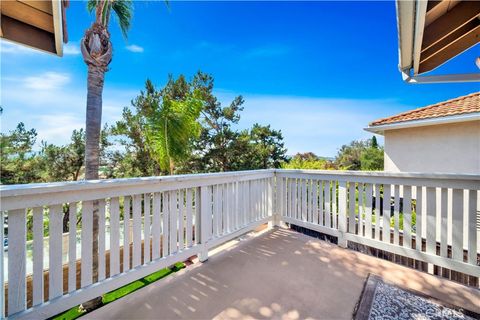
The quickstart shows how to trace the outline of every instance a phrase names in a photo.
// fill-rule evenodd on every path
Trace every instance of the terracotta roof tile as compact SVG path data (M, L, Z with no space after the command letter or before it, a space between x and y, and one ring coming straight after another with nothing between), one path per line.
M370 126L375 126L395 123L409 121L443 117L464 114L480 112L480 92L476 92L471 94L442 102L424 107L408 111L389 117L376 120L370 123Z

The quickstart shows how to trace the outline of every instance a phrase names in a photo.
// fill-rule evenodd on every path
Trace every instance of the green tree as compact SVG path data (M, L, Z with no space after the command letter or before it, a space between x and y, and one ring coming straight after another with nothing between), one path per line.
M42 142L42 149L39 156L41 158L42 166L42 175L44 181L62 181L71 180L75 181L79 179L84 165L85 151L85 133L83 129L78 130L74 130L71 137L71 142L68 144L63 146L59 146L45 142Z
M370 141L370 145L361 153L361 170L370 171L379 171L384 169L384 149L378 145L377 141L374 135Z
M194 153L186 165L192 172L208 172L229 171L234 170L238 165L238 151L245 147L244 141L239 141L240 133L231 128L238 123L240 119L240 113L243 109L242 105L244 102L242 96L236 96L228 106L224 106L218 101L217 97L213 94L214 80L213 76L200 71L194 76L191 86L199 92L199 96L204 103L204 107L201 113L201 120L202 128L200 136L194 143L193 149Z
M374 136L372 139L352 141L350 144L342 146L336 156L335 163L339 169L344 170L383 170L383 147L378 146L378 142Z
M287 162L282 165L282 168L287 169L300 169L321 170L330 170L335 169L334 164L329 159L319 157L315 154L311 152L304 153L298 153L294 156Z
M250 130L244 133L248 133L248 140L250 148L249 153L247 153L245 158L250 162L249 169L256 169L279 168L284 161L286 161L286 149L284 146L282 132L272 129L270 125L263 126L256 123Z
M124 153L118 151L111 155L112 164L126 172L128 176L141 176L158 175L162 173L172 173L177 164L189 157L191 152L192 140L200 134L200 126L198 120L202 107L202 101L198 97L198 93L186 81L183 74L176 79L170 76L165 88L157 90L149 79L145 82L145 88L131 103L133 108L124 108L122 118L112 127L110 131L125 149Z
M199 136L201 127L198 121L202 107L202 101L193 95L186 96L183 100L176 100L164 95L160 105L152 110L151 116L147 118L147 125L146 136L150 152L162 171L168 171L172 175L174 172L175 164L188 156L190 151L191 141Z
M117 121L109 130L112 135L122 147L122 151L118 150L110 155L110 159L109 174L113 177L124 177L147 176L160 175L161 169L149 151L147 138L145 133L147 129L146 124L148 118L152 116L153 112L152 108L158 107L161 99L160 94L154 87L150 80L146 80L145 91L141 91L140 93L131 103L132 108L124 107L121 120Z
M37 134L36 129L27 129L21 121L15 129L6 134L2 133L0 135L0 179L2 184L18 184L36 182L40 182L40 173L38 169L38 159L36 153L32 150L36 142Z

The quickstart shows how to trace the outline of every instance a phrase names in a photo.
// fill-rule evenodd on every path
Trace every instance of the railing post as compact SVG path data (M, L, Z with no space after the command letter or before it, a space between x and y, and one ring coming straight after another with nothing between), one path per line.
M201 247L199 257L200 262L208 261L208 250L207 243L210 237L211 231L212 205L211 207L211 195L209 191L209 186L202 186L200 189L200 217L199 221L200 233L200 243Z
M345 248L347 247L347 241L345 237L347 230L346 216L347 200L347 190L346 185L347 185L346 181L339 181L338 196L338 231L339 229L338 244L339 246Z
M280 226L281 220L283 213L284 194L283 193L283 178L279 177L274 172L274 182L275 180L274 189L272 186L272 198L274 195L275 203L275 208L273 212L273 226Z
M268 179L267 184L267 199L268 203L267 204L268 210L267 214L271 217L271 219L268 223L269 227L273 227L278 226L278 212L275 205L276 202L274 190L275 176L271 177L273 178Z

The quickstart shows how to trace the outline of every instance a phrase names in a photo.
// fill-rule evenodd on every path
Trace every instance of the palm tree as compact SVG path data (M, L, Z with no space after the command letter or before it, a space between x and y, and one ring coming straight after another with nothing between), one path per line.
M157 105L151 108L152 112L148 114L146 122L146 136L148 143L150 152L162 171L168 171L171 175L174 173L175 165L177 162L187 157L189 148L192 140L200 135L201 127L198 121L203 105L202 100L199 100L197 92L187 94L183 99L173 99L164 94L160 102L156 99L149 100ZM152 84L147 81L147 89ZM158 97L158 94L152 92L154 96Z
M133 11L133 4L131 0L89 0L87 3L87 8L91 13L95 12L95 19L90 28L86 30L85 34L81 42L81 49L84 60L88 67L87 90L86 123L85 173L85 180L99 179L99 173L100 137L101 127L102 105L102 95L104 83L104 77L112 58L112 46L108 29L110 18L113 11L116 14L119 25L125 39L129 29ZM98 203L94 203L93 218L93 275L95 281L98 277ZM82 305L86 309L93 309L101 303L101 296Z

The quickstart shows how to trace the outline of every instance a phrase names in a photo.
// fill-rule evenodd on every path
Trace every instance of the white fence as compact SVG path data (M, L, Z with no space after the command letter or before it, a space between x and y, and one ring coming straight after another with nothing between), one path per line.
M270 220L272 215L273 171L261 171L130 179L106 180L102 181L4 186L1 190L1 210L8 218L8 275L8 316L14 318L46 318L159 270L198 254L202 260L206 259L209 249L249 231ZM69 206L69 211L68 276L64 278L62 259L62 219L65 206ZM26 247L27 215L33 215L33 273L29 276L26 272ZM93 210L98 207L98 253L93 254ZM48 220L49 238L48 256L44 258L44 220ZM76 228L81 228L81 255L77 256ZM44 296L45 289L44 262L48 260L48 296ZM106 257L105 229L110 228L108 263ZM98 259L98 276L93 272L94 259ZM77 225L77 211L81 214L81 226ZM5 307L3 291L0 297L0 304ZM3 249L2 253L0 271L3 277ZM80 265L80 282L77 281L77 269Z
M283 170L276 173L278 191L278 211L283 221L337 237L339 246L346 247L348 241L358 243L474 276L480 277L477 255L479 247L478 211L480 182L480 177L472 175L459 175L397 174L381 173Z
M198 254L201 260L207 259L208 250L272 220L274 224L286 222L338 237L338 244L344 247L351 241L479 277L480 271L477 261L479 235L477 226L480 182L480 177L472 175L441 175L289 170L259 170L240 172L45 184L33 184L1 187L1 214L8 219L8 264L4 266L4 257L0 257L0 278L4 275L3 268L8 268L8 279L0 279L2 284L8 281L8 316L14 318L46 318L168 266ZM33 232L33 272L30 276L26 271L27 223ZM69 236L68 248L62 248L62 222L64 211L69 207ZM93 242L93 211L98 211L98 241ZM44 225L49 231L49 254L44 254ZM62 262L62 253L68 250L68 269ZM5 310L5 294L0 291L0 304ZM81 229L81 244L76 241L76 231ZM47 287L44 273L47 262L49 266ZM98 274L92 267L98 260ZM81 216L81 222L77 225L77 214ZM98 250L94 250L93 243L98 243Z

